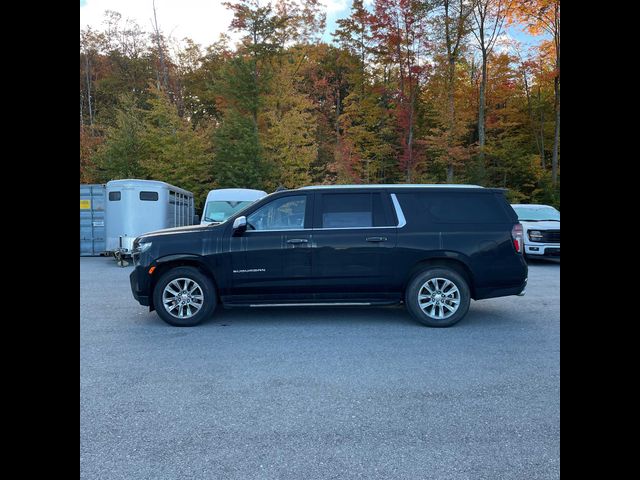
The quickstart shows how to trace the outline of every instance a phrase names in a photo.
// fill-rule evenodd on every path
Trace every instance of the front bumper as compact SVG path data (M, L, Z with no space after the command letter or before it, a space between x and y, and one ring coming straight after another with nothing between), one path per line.
M528 256L553 257L560 257L560 244L531 243L525 243L525 254Z
M145 268L136 265L130 275L130 284L133 296L142 306L150 306L150 280Z

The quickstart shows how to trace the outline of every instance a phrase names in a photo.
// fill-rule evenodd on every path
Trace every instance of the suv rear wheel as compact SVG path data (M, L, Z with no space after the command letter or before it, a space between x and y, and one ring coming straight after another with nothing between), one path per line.
M176 267L163 274L156 284L154 291L154 306L159 316L166 322L174 326L194 326L211 316L217 304L215 288L211 280L197 269L193 267Z
M426 325L432 327L449 327L461 320L467 313L470 303L470 292L467 282L457 271L444 267L433 267L418 273L410 282L405 293L405 305L414 318Z

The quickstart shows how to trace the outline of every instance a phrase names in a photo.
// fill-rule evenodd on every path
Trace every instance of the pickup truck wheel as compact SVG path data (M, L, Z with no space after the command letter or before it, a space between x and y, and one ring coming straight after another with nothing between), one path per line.
M197 325L207 318L211 316L217 304L215 288L211 280L194 267L176 267L164 273L158 281L153 292L155 309L162 320L174 326L188 327Z
M405 293L405 304L410 313L420 322L431 327L449 327L460 321L467 313L470 303L470 292L467 282L457 271L444 267L428 268L419 273L410 281Z

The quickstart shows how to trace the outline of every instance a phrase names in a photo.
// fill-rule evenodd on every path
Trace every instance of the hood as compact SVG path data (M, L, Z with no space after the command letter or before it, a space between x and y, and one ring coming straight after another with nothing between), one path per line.
M145 237L145 238L161 236L173 235L189 233L193 233L202 232L208 230L214 229L221 224L210 225L210 224L203 225L197 224L199 225L194 225L178 227L163 229L145 233L140 235L139 238Z
M532 230L560 230L560 222L552 221L520 221L525 231Z

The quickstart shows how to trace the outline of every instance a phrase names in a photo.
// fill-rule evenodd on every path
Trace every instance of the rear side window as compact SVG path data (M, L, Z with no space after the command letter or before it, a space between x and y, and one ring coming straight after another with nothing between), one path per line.
M139 196L140 200L145 201L157 201L159 197L158 196L158 192L146 191L140 191Z
M108 197L109 201L120 201L121 199L121 192L119 191L115 191L113 192L109 192L109 193Z
M414 193L397 193L398 200L408 221L413 224L427 228L431 225L459 224L476 225L496 223L511 223L512 219L507 210L494 193L436 192L416 192Z
M377 193L338 193L334 194L323 194L321 198L320 211L320 228L362 228L384 226L392 226L390 221L385 213L382 202L381 194Z

